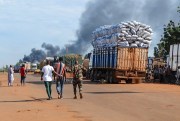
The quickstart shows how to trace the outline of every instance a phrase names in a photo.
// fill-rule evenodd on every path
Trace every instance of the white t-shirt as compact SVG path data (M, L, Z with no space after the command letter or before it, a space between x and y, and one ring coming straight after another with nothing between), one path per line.
M52 81L52 73L54 70L54 68L52 66L48 65L44 66L42 69L43 74L44 72L43 76L43 80L46 81Z

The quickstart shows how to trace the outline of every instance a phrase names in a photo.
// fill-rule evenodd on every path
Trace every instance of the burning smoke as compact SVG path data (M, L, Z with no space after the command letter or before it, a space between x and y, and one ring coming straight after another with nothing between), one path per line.
M25 56L23 60L32 62L35 60L40 61L46 57L47 56L51 56L58 55L59 53L65 54L68 50L68 53L73 53L84 54L91 45L90 46L91 38L91 33L98 27L102 25L106 25L117 24L124 21L128 21L135 20L149 25L152 27L154 34L151 47L150 48L150 52L152 56L153 51L153 47L159 42L161 34L163 34L163 25L168 23L170 19L171 20L178 21L179 16L177 12L177 8L179 4L179 0L95 0L93 1L88 3L86 9L82 15L80 19L80 27L78 31L77 32L77 39L74 43L70 45L66 45L66 48L62 49L60 53L60 49L58 46L53 46L50 44L43 43L41 47L45 49L45 51L41 50L32 49L31 53L29 56Z
M45 51L43 50L38 50L34 48L32 49L30 55L26 56L26 55L24 56L23 61L32 62L37 62L37 61L39 62L43 60L47 57L52 57L58 55L60 52L60 48L58 46L54 46L50 44L43 43L41 47L45 49Z
M23 59L23 61L32 62L38 61L39 62L43 59L45 59L46 55L46 53L42 50L36 50L34 47L31 51L30 55L28 56L25 55Z
M52 57L58 55L58 54L60 51L60 47L58 46L54 46L50 44L43 43L41 47L45 49L47 52L47 56L51 56Z
M106 25L115 24L125 21L129 21L134 20L150 25L152 27L154 34L151 47L150 46L150 51L154 49L153 48L158 43L163 30L163 25L168 23L168 21L172 19L173 20L177 21L178 19L177 8L179 4L179 0L96 0L92 2L89 2L85 11L82 15L80 21L80 28L77 32L77 41L73 44L68 46L68 52L70 53L74 53L74 52L83 54L90 46L91 34L94 29L102 25ZM65 53L65 48L61 53Z

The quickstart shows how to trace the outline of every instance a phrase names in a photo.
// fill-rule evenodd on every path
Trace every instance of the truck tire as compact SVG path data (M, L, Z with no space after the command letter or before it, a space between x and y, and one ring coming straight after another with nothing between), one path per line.
M107 70L105 77L106 82L110 83L109 82L109 72Z
M141 81L141 79L134 79L134 83L137 84L139 84Z
M109 76L109 83L112 84L113 82L113 76L114 76L112 71L110 71Z
M126 82L128 84L132 84L132 79L127 79Z

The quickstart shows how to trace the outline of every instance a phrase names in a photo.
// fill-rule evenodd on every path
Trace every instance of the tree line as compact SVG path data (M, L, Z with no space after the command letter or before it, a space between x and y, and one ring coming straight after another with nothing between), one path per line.
M157 47L154 47L154 57L160 57L167 58L165 57L169 54L170 46L170 45L175 44L176 44L180 43L180 21L177 23L176 23L173 21L171 19L167 25L164 25L163 31L163 35L161 37L160 41L157 45ZM177 12L180 13L180 5L177 9Z

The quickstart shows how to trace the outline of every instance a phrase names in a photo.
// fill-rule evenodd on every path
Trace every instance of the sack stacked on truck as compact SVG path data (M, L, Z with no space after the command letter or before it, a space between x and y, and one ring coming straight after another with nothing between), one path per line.
M94 31L93 30L92 35L93 41L92 39L92 44L94 48L109 47L117 46L130 47L146 47L148 48L150 46L152 38L151 37L153 33L152 34L152 30L150 26L143 24L139 22L133 21L129 21L131 22L123 22L119 24L115 25L107 25L101 26Z

